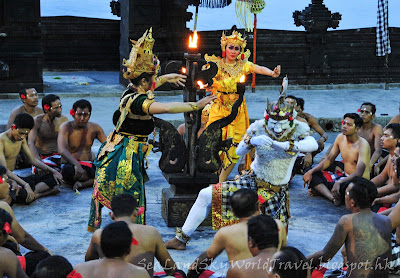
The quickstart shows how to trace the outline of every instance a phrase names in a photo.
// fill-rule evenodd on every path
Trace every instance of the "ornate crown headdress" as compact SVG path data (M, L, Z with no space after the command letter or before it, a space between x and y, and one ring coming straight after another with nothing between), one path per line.
M289 78L285 77L283 79L282 86L278 100L278 101L270 103L268 99L267 100L267 107L265 113L265 120L268 121L270 117L271 118L277 121L286 120L292 121L291 122L291 126L293 125L293 121L295 117L295 114L294 107L285 101L287 88L288 84L288 79Z
M228 44L237 45L241 47L241 49L244 49L246 46L247 42L243 37L242 39L242 34L234 30L230 36L226 36L224 30L221 37L221 49L224 51L226 49L226 45Z
M144 72L152 74L156 74L158 71L160 63L156 55L154 55L152 50L155 41L152 35L152 27L143 34L143 36L137 41L131 40L132 44L132 48L128 60L123 59L122 65L128 69L123 70L123 77L126 79L134 79L141 75Z
M250 57L250 50L247 49L245 53L244 51L245 47L246 47L247 43L246 39L242 37L242 34L236 31L232 31L232 33L230 36L226 36L224 30L221 37L221 48L223 52L223 58L225 54L226 46L229 44L236 45L240 46L241 50L241 54L240 57L242 60L247 59Z

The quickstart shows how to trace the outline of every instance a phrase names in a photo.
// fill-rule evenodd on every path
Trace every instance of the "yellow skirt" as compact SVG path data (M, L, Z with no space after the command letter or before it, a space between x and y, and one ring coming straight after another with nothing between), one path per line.
M228 158L224 152L221 152L221 157L222 165L224 169L228 168L232 163L237 163L240 157L236 153L236 147L242 139L242 138L246 131L249 126L249 119L247 110L247 106L244 97L243 102L240 106L236 118L227 126L222 129L222 139L225 140L229 138L233 138L234 145L229 149L228 153L232 161L231 163ZM232 94L225 94L219 93L218 98L213 104L210 110L209 119L207 126L214 122L231 114L232 104L237 100L239 95L234 93ZM250 162L247 158L246 164L246 168L249 168Z

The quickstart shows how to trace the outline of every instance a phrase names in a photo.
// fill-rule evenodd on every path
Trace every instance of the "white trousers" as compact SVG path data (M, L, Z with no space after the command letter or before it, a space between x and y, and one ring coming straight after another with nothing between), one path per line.
M189 213L182 228L182 230L186 235L191 236L192 234L197 228L206 218L211 208L212 204L212 185L203 189L199 192L198 196Z

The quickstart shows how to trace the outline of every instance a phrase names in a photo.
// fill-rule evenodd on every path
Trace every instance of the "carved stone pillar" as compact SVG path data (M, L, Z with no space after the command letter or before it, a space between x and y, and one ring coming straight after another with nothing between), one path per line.
M309 46L309 58L308 62L305 66L305 71L307 75L330 75L330 68L327 54L326 53L326 33L328 28L336 29L338 26L341 19L341 14L337 13L332 13L327 9L323 3L323 0L312 0L312 3L302 11L295 11L293 14L294 21L296 26L304 26L306 30L306 39Z

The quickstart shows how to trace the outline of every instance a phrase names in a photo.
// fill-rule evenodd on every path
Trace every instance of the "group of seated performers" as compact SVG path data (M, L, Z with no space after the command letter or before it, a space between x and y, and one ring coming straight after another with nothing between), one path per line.
M146 204L144 183L148 180L145 159L151 149L147 139L154 129L153 115L168 113L194 113L203 108L199 135L213 122L230 114L232 105L238 98L236 84L240 75L254 73L278 77L282 68L278 65L272 70L247 61L249 53L245 52L246 40L235 30L231 36L221 36L222 57L206 56L206 60L218 64L218 72L214 79L212 94L195 102L180 102L160 103L154 100L153 90L166 82L184 86L187 76L179 74L167 74L156 78L160 63L152 51L154 40L150 31L133 44L129 59L122 62L127 69L123 75L130 83L120 99L119 109L114 114L114 130L107 138L100 125L90 122L92 107L89 101L82 99L75 102L69 112L72 120L62 115L62 103L58 96L50 93L42 98L42 108L37 107L39 102L36 90L32 88L22 90L19 95L23 105L12 111L5 132L0 134L0 277L70 278L89 277L223 277L209 269L215 258L225 250L230 261L226 277L363 277L389 277L389 272L400 271L400 161L400 117L396 116L384 128L374 122L376 106L369 102L362 103L357 113L344 113L339 134L317 164L314 158L327 147L328 134L318 123L315 117L305 111L305 100L286 93L288 82L284 77L281 93L277 101L267 102L264 117L250 124L245 103L241 105L237 119L223 129L223 139L234 138L229 154L221 154L222 164L218 183L201 190L182 228L177 228L176 236L165 243L155 227L146 224ZM29 204L39 198L60 193L60 186L67 186L76 191L81 188L93 187L88 229L94 232L85 255L85 262L72 266L66 258L53 254L18 224L12 208L13 204ZM289 196L289 185L296 173L302 175L310 196L322 196L337 206L344 204L351 213L340 218L330 239L322 250L307 256L294 247L286 246L290 215ZM218 230L209 247L190 264L186 273L179 269L167 249L185 250L190 237L211 211L213 228ZM343 266L333 271L319 265L331 259L341 249L343 257ZM102 206L109 207L113 222L100 230ZM241 175L233 180L226 179L240 157L247 157L239 167ZM32 168L32 174L19 176L13 172L18 168ZM91 151L95 138L102 144L97 156ZM161 264L162 272L155 272L155 259ZM20 245L30 251L25 254L20 253ZM178 127L180 134L185 133L185 125ZM311 137L313 129L319 138Z
M19 95L23 105L13 110L8 121L7 130L0 134L0 165L8 184L4 183L1 192L0 199L11 205L15 203L28 204L41 197L60 193L59 185L63 184L71 187L75 190L86 187L92 187L95 173L93 162L95 157L91 149L95 139L104 142L106 137L100 125L89 121L92 107L89 101L82 99L75 102L70 112L73 120L69 121L62 113L62 104L60 98L53 94L46 95L42 100L42 108L37 107L38 103L38 96L35 89L32 88L20 91ZM17 168L27 168L32 166L32 174L18 176L13 171Z

